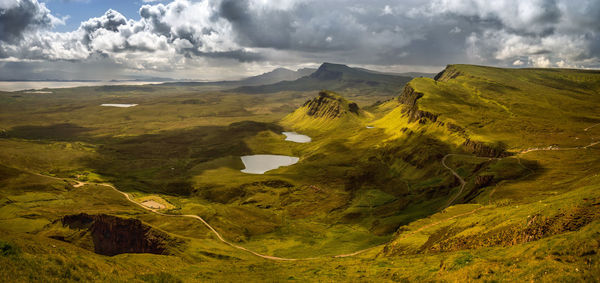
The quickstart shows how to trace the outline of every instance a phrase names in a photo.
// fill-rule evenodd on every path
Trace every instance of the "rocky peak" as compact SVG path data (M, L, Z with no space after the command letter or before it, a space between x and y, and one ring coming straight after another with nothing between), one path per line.
M315 72L310 75L311 78L315 78L321 80L341 80L345 73L354 71L353 69L345 65L329 63L323 63Z
M360 110L357 104L352 102L349 102L340 96L332 92L328 91L321 91L317 97L307 101L306 103L302 106L306 108L306 114L313 117L318 118L322 117L333 118L338 118L344 115L348 114L359 115Z

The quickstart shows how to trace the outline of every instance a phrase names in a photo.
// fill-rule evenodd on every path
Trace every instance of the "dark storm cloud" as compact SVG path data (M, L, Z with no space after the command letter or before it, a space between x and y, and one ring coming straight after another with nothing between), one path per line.
M0 0L0 9L6 13L0 14L0 58L59 60L88 60L89 56L101 55L126 69L165 71L179 69L224 66L234 69L238 66L287 66L328 61L362 65L396 66L401 65L440 67L450 63L469 63L505 66L574 67L600 67L600 1L580 0L350 0L287 0L275 1L253 0L177 0L167 3L156 3L139 7L140 20L128 19L115 10L108 10L105 14L82 23L78 29L69 33L52 32L46 29L56 20L44 6L35 0Z
M37 0L25 0L21 1L9 1L3 2L0 6L0 41L14 42L22 38L23 32L33 29L50 27L56 19L50 15L48 10L44 5L37 2Z
M287 11L277 10L264 10L253 12L250 6L250 1L246 0L223 0L220 6L220 15L232 24L238 36L237 41L245 45L256 47L264 47L282 49L289 48L291 37L295 30L292 26L293 20L291 13Z
M265 58L262 54L254 52L250 52L242 50L233 50L235 51L213 52L204 53L206 52L200 52L194 53L198 56L213 58L218 58L235 59L241 62L250 62L261 61L265 59Z

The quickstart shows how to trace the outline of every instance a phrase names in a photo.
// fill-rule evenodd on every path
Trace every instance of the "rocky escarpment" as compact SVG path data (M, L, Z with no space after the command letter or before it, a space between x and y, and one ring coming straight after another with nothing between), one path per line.
M54 224L62 223L63 229L58 230L61 231L52 233L48 236L52 238L72 243L84 248L91 249L96 253L111 256L124 253L147 253L167 255L174 254L176 249L186 243L183 240L175 238L163 232L143 223L139 220L118 217L104 214L92 215L82 213L74 215L68 215L54 222ZM66 232L64 228L69 228Z
M470 140L471 139L466 139L462 145L464 150L478 156L485 157L492 157L496 158L501 157L505 157L511 155L505 151L505 146L500 143L493 145L486 144L482 142Z
M325 91L321 91L317 97L313 99L309 100L302 106L306 108L306 114L315 118L320 118L322 117L335 119L347 114L359 115L360 110L357 104L352 102L348 102L341 97L331 92Z
M421 98L424 94L414 90L409 84L407 84L398 98L398 102L404 106L402 112L409 116L409 122L413 122L417 121L422 124L424 124L428 121L434 122L437 121L438 115L430 112L424 111L419 109L417 105L417 100Z
M408 116L409 123L416 122L423 124L430 122L437 122L437 124L441 126L445 125L445 122L438 121L439 115L426 111L420 110L418 106L418 101L424 94L417 91L408 84L407 84L398 98L398 102L403 105L402 113ZM489 145L482 142L474 141L469 139L465 129L457 125L449 123L446 126L450 131L456 133L466 139L462 145L464 150L475 155L485 157L504 157L509 155L501 144ZM444 72L448 71L448 75L439 74L439 78L451 77L457 75L452 68L448 68Z
M400 244L389 244L384 247L382 254L389 256L395 256L405 254L414 254L448 252L470 249L476 249L484 247L511 246L534 241L568 232L577 231L600 218L600 205L597 199L592 199L583 204L567 209L555 215L547 216L539 214L531 215L522 223L491 227L486 231L464 235L462 234L471 227L449 225L441 227L434 232L429 233L427 241L418 247L411 247ZM406 232L401 228L398 232Z
M444 70L437 74L434 78L435 81L444 82L448 81L462 75L462 73L451 65L448 65Z
M445 232L445 237L438 238L445 239L428 246L428 251L438 252L453 251L467 249L473 249L482 247L501 246L509 246L538 240L547 237L572 231L576 231L596 220L600 218L600 207L596 204L589 204L575 207L570 210L551 216L545 216L538 214L529 217L525 224L514 225L496 228L488 232L480 234L450 237L459 234L460 229L456 230L451 229Z

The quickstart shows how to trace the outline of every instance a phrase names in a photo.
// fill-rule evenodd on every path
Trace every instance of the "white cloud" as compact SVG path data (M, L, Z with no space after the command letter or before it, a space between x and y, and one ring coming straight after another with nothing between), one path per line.
M530 60L530 65L535 66L533 67L547 68L552 66L552 64L550 60L547 57L543 56L532 56L528 59Z
M391 15L393 14L393 10L392 9L389 5L385 5L385 6L382 11L382 15Z
M600 67L600 1L578 0L425 0L388 1L334 0L202 0L144 1L139 20L128 19L117 11L112 10L83 22L76 31L61 33L52 31L53 26L64 24L66 18L58 19L38 0L0 0L0 57L12 60L50 60L89 61L98 56L125 68L140 70L170 71L189 69L209 70L209 64L218 65L223 75L225 66L240 70L239 66L251 66L253 71L265 66L293 65L331 61L353 64L378 65L442 66L451 63L471 63L507 66L559 66ZM25 24L18 25L6 15L26 15Z

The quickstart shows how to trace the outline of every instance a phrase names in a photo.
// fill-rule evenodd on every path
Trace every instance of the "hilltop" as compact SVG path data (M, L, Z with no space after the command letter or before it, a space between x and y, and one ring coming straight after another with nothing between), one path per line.
M467 65L450 65L433 79L417 78L408 83L397 103L410 105L413 109L409 119L399 119L405 114L402 109L395 110L380 122L387 128L403 128L418 116L429 116L425 118L446 126L443 135L463 136L487 143L503 143L509 151L516 151L528 148L550 144L560 141L570 145L581 145L589 141L585 138L574 139L586 125L600 122L600 118L594 110L600 99L596 91L600 86L600 71L587 71L563 69L506 69Z
M360 120L365 117L365 113L359 107L356 103L347 100L338 94L333 92L324 90L319 92L318 96L305 102L302 106L284 118L281 123L286 126L301 130L323 131L343 127L346 129L362 125Z

